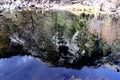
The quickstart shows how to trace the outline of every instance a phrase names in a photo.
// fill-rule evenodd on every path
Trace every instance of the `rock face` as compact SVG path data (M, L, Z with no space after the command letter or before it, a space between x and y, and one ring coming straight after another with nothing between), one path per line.
M6 55L16 55L20 54L22 55L27 54L32 55L39 58L44 62L52 64L55 66L59 66L68 67L79 69L83 67L85 65L89 66L99 64L103 65L100 62L103 56L106 56L111 53L111 51L110 47L105 41L101 40L101 36L98 34L94 34L90 32L90 26L86 24L88 24L90 19L94 19L93 15L89 15L83 14L79 16L76 16L70 13L66 12L50 12L43 15L41 13L37 13L33 11L21 11L19 12L13 12L1 14L0 19L1 20L0 27L0 34L1 36L5 36L5 38L1 38L0 41L5 41L4 43L0 44L0 51L1 49L0 56L2 57L6 57ZM99 27L101 30L99 33L103 32L102 29L104 28ZM92 27L93 31L95 28L97 31L96 27ZM105 20L104 15L103 19L99 19L101 20ZM7 44L7 45L4 44L8 43ZM12 53L14 54L9 54Z
M116 11L120 8L118 8L120 4L120 1L118 0L83 0L83 2L81 2L85 5L90 6L96 6L98 10L99 8L101 11L114 12L118 12Z
M101 61L103 67L111 69L117 72L120 72L120 52L113 52L112 54L108 56L103 58Z

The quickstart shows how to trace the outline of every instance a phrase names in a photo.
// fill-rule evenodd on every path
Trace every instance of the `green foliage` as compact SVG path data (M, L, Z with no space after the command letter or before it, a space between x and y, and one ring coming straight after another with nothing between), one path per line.
M58 39L60 42L63 41L63 36L65 32L65 26L64 19L62 15L63 14L58 13L54 13L53 17L54 25L55 33L57 33Z
M75 27L76 31L79 31L83 30L83 26L84 28L86 23L85 19L84 19L80 16L76 16L78 17L74 17L73 20L73 27Z
M52 15L54 23L62 26L65 24L65 21L64 16L66 15L58 12L54 12L56 13L53 13L53 17Z
M59 58L59 52L56 51L55 49L56 49L54 45L50 39L46 39L45 42L46 49L47 53L47 55L46 55L48 60L52 63L56 63Z
M58 35L58 40L63 41L63 37L65 29L65 27L64 26L60 26L58 23L57 30L58 34L57 37Z
M86 31L83 31L79 33L78 37L78 41L79 51L82 52L84 50L86 50L86 46L85 45L87 42L87 36L88 38Z
M104 56L107 55L107 54L109 50L109 46L105 45L101 48L103 49L103 54Z
M88 40L87 44L89 44L88 49L88 55L91 56L92 56L94 52L98 50L99 46L99 42L97 37L93 34L91 34ZM97 42L98 42L98 43L97 44Z
M57 24L61 25L62 27L65 23L64 14L60 13L58 13L57 16Z
M112 49L115 51L120 51L120 38L118 37L114 42L112 45Z
M88 55L90 58L93 54L94 49L91 47L92 48L88 48Z
M76 31L75 27L73 27L67 28L66 26L65 31L65 32L68 38L72 38Z
M71 18L72 16L72 26L71 26L67 28L66 28L65 32L66 31L68 37L71 38L74 34L76 31L80 31L78 32L82 31L86 24L85 18L84 20L81 16L76 16L72 15Z
M110 47L105 43L101 40L100 41L100 37L99 39L96 35L88 33L85 29L85 31L81 31L78 36L78 41L79 51L81 54L84 49L86 53L84 54L86 54L90 57L94 56L95 55L105 55L103 56L107 55L110 50Z
M10 42L10 41L9 37L2 35L0 35L0 55L4 55L4 52L8 49Z
M70 15L68 16L71 16L72 22L72 26L68 26L67 28L65 21L66 14L64 13L57 12L53 13L53 17L52 15L54 24L55 33L58 32L58 38L59 36L61 40L62 38L62 37L64 34L65 32L67 37L68 35L68 38L71 38L74 34L76 31L80 31L83 30L83 26L84 28L86 23L85 19L84 19L80 16Z

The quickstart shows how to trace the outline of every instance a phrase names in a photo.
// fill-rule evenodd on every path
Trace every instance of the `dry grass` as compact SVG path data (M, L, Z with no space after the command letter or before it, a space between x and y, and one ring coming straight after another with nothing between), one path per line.
M108 15L104 15L104 18L102 19L94 18L88 21L87 25L89 29L90 32L95 34L98 35L100 36L98 37L100 37L109 44L111 45L116 38L119 37L120 37L120 17L115 15L110 16Z
M94 14L93 10L94 12L94 7L86 6L84 6L80 4L77 4L73 5L69 8L71 9L66 10L73 13L76 15L79 15L83 13L90 14Z
M110 44L112 44L115 39L119 36L120 36L120 18L119 17L117 18L116 16L116 19L114 15L113 17L109 17L108 20L106 20L102 30L103 30L102 33L102 38Z

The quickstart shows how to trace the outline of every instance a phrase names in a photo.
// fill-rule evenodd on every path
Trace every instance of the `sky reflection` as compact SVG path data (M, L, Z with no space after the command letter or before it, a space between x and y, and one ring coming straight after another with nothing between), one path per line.
M73 75L77 78L82 78L80 79L85 80L87 78L91 78L91 80L103 80L103 78L107 78L109 80L120 80L120 73L115 72L111 70L103 68L93 69L86 67L84 67L80 70L69 69L63 68L51 68L44 65L39 61L34 58L30 56L15 56L13 57L4 59L0 59L0 80L64 80L62 79L69 80Z

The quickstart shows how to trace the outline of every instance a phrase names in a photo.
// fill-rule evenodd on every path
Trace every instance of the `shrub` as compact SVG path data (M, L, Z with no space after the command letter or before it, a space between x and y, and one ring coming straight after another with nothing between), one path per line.
M115 51L120 51L120 38L118 38L113 42L112 47L112 49Z
M83 26L84 28L86 23L85 19L84 19L80 16L76 16L78 17L74 17L73 20L73 27L75 27L76 31L79 31L83 30Z
M104 56L108 54L109 50L109 46L105 45L101 48L103 49L103 54Z
M46 39L45 42L45 43L47 54L46 56L48 57L46 57L49 62L50 60L50 62L55 64L59 58L59 52L57 52L55 47L51 40L50 39Z

